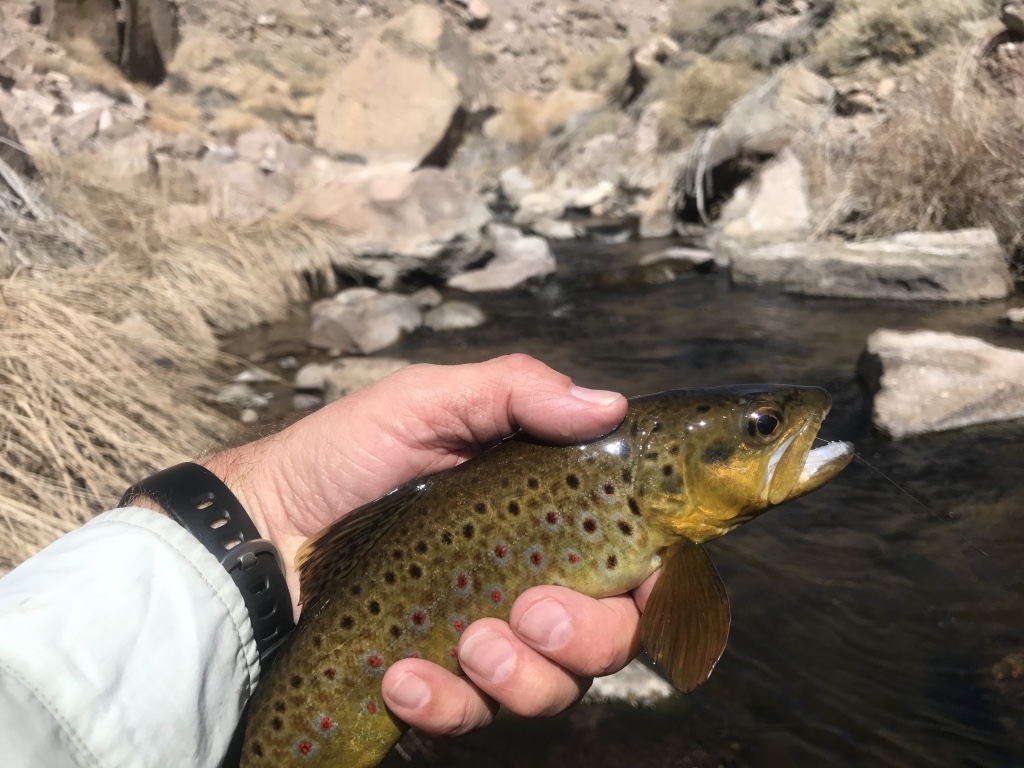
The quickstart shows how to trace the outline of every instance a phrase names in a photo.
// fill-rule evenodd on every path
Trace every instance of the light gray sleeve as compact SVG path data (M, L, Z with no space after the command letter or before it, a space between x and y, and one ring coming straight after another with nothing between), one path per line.
M181 526L156 512L137 507L110 511L62 538L0 580L0 760L5 768L35 767L144 768L218 765L259 675L258 656L248 615L238 589L216 559Z

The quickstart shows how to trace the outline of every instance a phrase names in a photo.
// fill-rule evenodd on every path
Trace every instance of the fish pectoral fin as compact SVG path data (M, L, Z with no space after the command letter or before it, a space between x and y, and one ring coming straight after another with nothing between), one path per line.
M303 544L295 557L300 579L300 601L305 611L312 608L329 593L328 585L352 571L371 547L399 520L430 483L430 478L407 484L352 511Z
M684 694L690 692L707 679L724 651L727 642L731 621L729 601L723 582L703 546L685 539L664 553L661 573L648 600L640 622L640 638L645 650L666 674L675 687Z

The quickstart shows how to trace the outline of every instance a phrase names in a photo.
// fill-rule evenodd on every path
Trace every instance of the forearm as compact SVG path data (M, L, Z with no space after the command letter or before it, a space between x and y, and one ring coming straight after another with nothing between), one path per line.
M217 765L258 677L258 662L246 611L237 588L219 563L185 530L169 519L139 508L110 512L68 535L0 580L0 749L5 765L59 765L116 766Z

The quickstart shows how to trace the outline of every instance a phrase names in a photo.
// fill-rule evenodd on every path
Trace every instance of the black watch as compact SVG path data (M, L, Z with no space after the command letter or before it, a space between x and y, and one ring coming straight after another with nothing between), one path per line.
M183 463L154 474L127 490L118 506L130 506L135 499L142 496L150 497L211 552L228 572L240 591L249 614L261 663L264 672L281 643L294 627L292 605L278 551L272 543L262 538L237 498L215 474L198 464Z

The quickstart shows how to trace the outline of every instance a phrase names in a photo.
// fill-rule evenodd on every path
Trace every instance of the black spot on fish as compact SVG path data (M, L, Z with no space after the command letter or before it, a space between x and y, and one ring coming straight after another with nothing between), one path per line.
M569 474L566 478L566 483L570 488L575 489L579 487L579 478L574 474Z
M586 518L583 523L583 527L586 532L591 533L595 532L597 528L597 522L592 518Z
M408 534L408 530L406 527L402 527L399 531L399 535L403 537L407 536Z
M401 550L396 550L392 553L393 559L394 559L399 561L403 559L405 553Z
M477 513L482 514L486 512L487 510L486 504L483 502L477 502L474 508Z
M349 615L344 615L339 623L342 629L351 629L354 624L353 618Z
M735 450L733 446L723 443L716 443L709 446L705 451L702 458L704 463L713 465L718 464L725 464L732 458Z
M298 675L293 675L290 679L290 685L294 688L300 688L303 682L303 678Z
M671 476L673 473L673 466L669 464L663 465L663 474L666 476Z
M539 486L539 481L535 478L530 478L527 483L528 487L532 489L537 489Z
M640 516L641 512L638 503L634 497L630 496L627 501L628 506L631 512L635 515Z
M251 745L251 751L254 756L261 758L264 756L264 751L262 746L260 742L253 742Z
M474 534L474 526L468 522L463 528L462 532L466 539L471 539Z
M711 408L710 405L705 404L701 404L696 409L698 413L703 414L709 412Z
M661 422L656 421L652 427L650 431L652 434L655 433L660 432L662 428L662 426Z
M520 508L519 504L515 501L511 501L508 506L508 510L510 514L514 515L518 515L520 512Z
M659 456L658 452L650 452L645 455L645 459L653 461L658 460Z
M322 645L322 637L319 635L315 635L312 639L314 646L319 649Z
M409 567L409 574L412 578L416 579L420 578L422 574L422 570L419 566L414 564Z
M607 557L606 566L608 570L614 570L617 565L617 558L613 553Z
M374 615L379 615L381 611L381 607L378 601L371 601L368 606L370 613Z
M637 437L639 428L637 422L633 422L630 427L630 433L631 437Z
M624 483L630 483L632 480L632 474L630 469L624 469L622 473L622 478Z
M386 583L391 584L395 583L396 577L394 571L389 571L384 574L384 579Z
M668 451L670 455L677 455L679 452L679 446L678 444L674 444L669 447L669 451Z
M500 481L503 488L508 488L510 485L510 479L507 477L503 476Z
M421 553L426 553L428 549L428 545L425 541L421 541L416 544L416 548L417 552Z
M361 594L361 585L356 584L351 587L350 592L353 596L357 596Z
M286 704L283 700L279 700L274 703L273 708L276 711L281 713L285 712L287 708Z
M281 730L283 727L283 720L279 717L274 716L271 721L272 728L277 731Z
M618 526L623 535L628 536L632 536L632 527L625 521L619 521Z
M447 531L443 531L441 538L443 543L447 544L451 544L453 540L451 533Z
M614 494L616 489L614 483L605 484L603 489L605 494L610 495Z
M401 636L401 628L397 625L392 625L390 629L390 633L393 637L397 638Z

